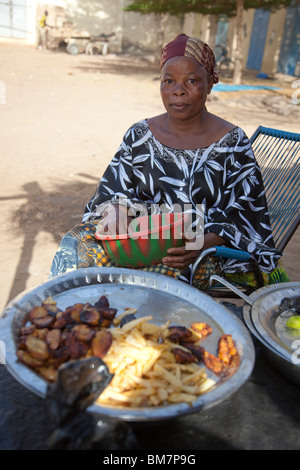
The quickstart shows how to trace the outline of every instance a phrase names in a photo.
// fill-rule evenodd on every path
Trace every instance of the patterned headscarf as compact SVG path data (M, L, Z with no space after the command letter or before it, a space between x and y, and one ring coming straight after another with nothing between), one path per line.
M184 34L180 34L172 41L165 46L162 50L161 55L161 59L160 64L162 68L165 63L170 59L177 56L181 56L190 57L194 59L202 65L207 71L209 75L213 77L213 83L217 83L219 81L218 74L215 68L215 58L214 54L212 50L208 45L198 38L190 37Z

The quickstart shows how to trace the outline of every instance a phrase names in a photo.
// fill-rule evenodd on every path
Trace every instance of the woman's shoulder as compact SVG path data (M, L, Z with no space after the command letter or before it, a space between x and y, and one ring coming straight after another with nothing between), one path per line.
M148 126L147 123L146 118L141 120L134 123L126 130L124 135L123 138L123 143L127 144L128 145L133 144L138 141L142 138L143 139L151 134Z
M224 140L232 145L238 144L238 143L247 141L249 140L244 130L238 125L224 119L216 115L210 114L208 121L208 126L213 130L211 138L213 142L218 143L223 142Z
M246 145L250 147L250 142L248 137L245 132L240 126L236 125L230 129L225 133L223 138L220 139L221 143L224 140L230 144L232 146Z
M146 119L142 119L142 120L136 122L131 125L127 130L125 134L126 135L133 133L148 132L149 130L149 128L147 124L147 120Z

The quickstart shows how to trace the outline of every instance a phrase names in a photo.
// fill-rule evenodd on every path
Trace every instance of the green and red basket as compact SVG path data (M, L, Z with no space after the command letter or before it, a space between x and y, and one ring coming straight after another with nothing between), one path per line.
M136 268L160 263L163 257L167 254L167 250L172 247L178 247L183 245L184 222L187 219L183 213L167 213L138 217L130 222L127 233L110 235L104 233L97 229L94 237L102 243L106 254L112 262L123 267L127 267Z

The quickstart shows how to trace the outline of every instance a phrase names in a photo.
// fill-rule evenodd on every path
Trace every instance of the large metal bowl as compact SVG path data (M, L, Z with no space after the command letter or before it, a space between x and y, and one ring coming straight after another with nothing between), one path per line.
M51 296L56 300L59 307L63 309L78 302L95 302L102 295L107 295L111 306L118 309L118 313L122 313L126 307L135 307L138 311L137 316L152 315L155 323L160 324L170 319L172 323L188 326L195 321L203 321L209 323L213 329L213 334L203 341L203 346L210 352L216 354L218 338L224 333L232 335L242 360L240 366L232 376L216 380L216 385L190 405L184 403L147 408L133 408L92 405L88 410L101 416L130 421L163 420L209 408L228 398L241 387L251 374L255 359L254 346L248 330L240 320L224 306L200 291L184 283L165 276L144 271L121 268L88 268L58 276L31 290L20 295L7 306L0 319L0 336L6 346L6 363L8 371L25 387L41 397L45 397L47 392L47 382L19 362L16 355L18 333L24 323L26 315L33 307Z

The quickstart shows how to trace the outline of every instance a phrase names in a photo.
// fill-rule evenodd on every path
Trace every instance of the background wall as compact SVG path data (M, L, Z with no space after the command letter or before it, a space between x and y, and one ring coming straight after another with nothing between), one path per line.
M46 4L42 4L35 0L0 0L0 37L22 38L31 43L35 43L37 22L45 7L50 11L49 24L55 23L57 15L56 8L63 8L65 20L73 23L73 29L80 33L95 35L115 33L114 52L139 51L145 51L156 56L162 46L176 35L182 32L200 37L214 48L218 57L220 51L219 44L220 40L226 42L230 57L234 60L234 54L236 42L236 29L235 18L218 20L214 17L203 16L198 14L189 14L182 17L147 15L131 12L125 12L124 8L131 0L48 0ZM244 33L243 67L260 71L267 74L272 74L279 71L293 75L294 71L300 71L300 52L296 50L298 46L297 19L300 14L299 8L282 9L274 13L264 12L260 10L250 10L244 11L243 21ZM257 37L265 31L263 43ZM291 29L295 32L293 39L289 37ZM293 19L295 25L291 28L290 24ZM262 20L263 28L258 22Z

